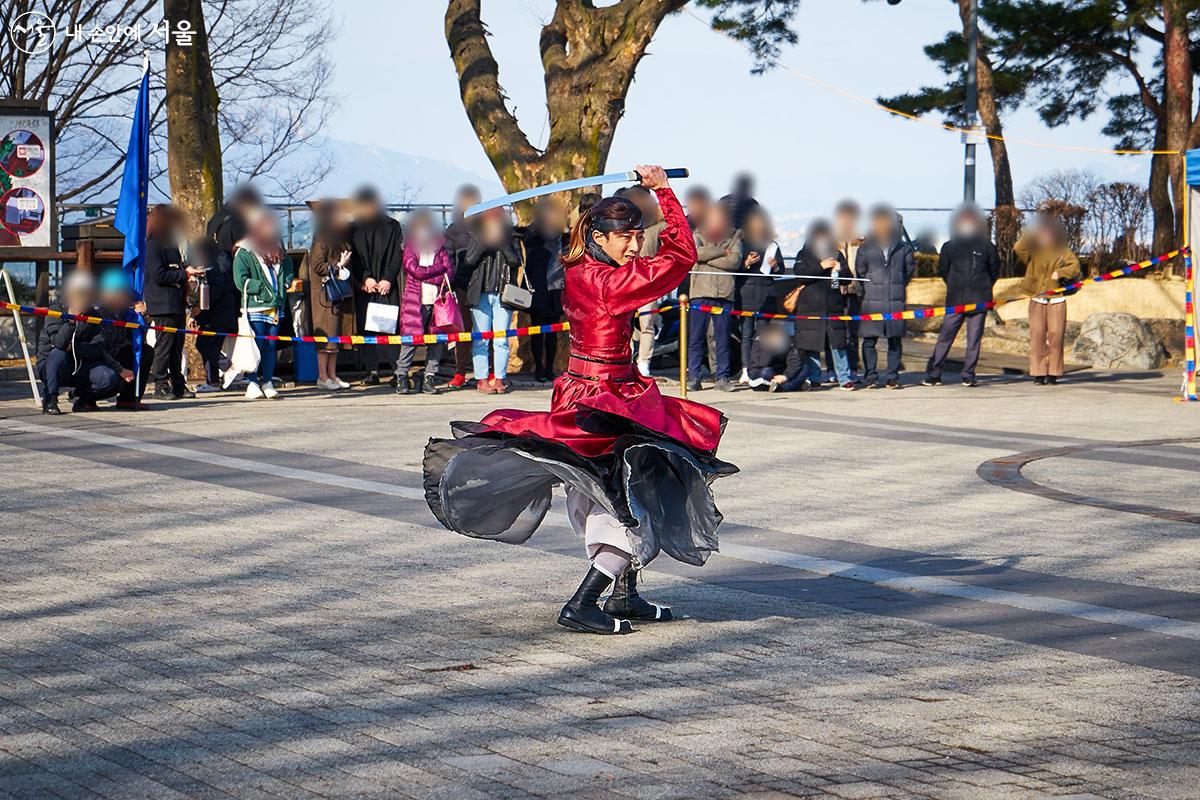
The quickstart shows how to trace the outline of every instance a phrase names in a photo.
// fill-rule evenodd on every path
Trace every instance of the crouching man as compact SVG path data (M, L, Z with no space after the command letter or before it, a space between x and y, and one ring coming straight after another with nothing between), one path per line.
M131 370L125 368L113 357L105 341L105 335L112 335L112 331L100 325L51 316L47 320L39 337L37 352L37 373L44 386L42 413L59 415L58 395L63 387L72 389L73 412L95 411L97 401L115 396L119 393L123 382L132 381L134 376ZM73 272L65 282L62 301L51 305L52 309L76 315L95 315L96 290L92 275L82 272Z

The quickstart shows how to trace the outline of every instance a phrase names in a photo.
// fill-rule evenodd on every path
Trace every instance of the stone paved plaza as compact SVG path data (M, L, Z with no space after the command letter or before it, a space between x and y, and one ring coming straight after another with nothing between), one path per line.
M423 502L419 466L424 439L446 432L449 419L477 419L498 400L469 393L400 399L381 388L334 397L301 388L272 403L208 396L143 414L37 415L18 383L0 390L0 798L618 798L800 797L1200 798L1200 409L1172 402L1175 376L1082 374L1054 389L992 374L983 387L786 395L703 393L731 417L721 454L743 470L715 487L723 513L722 551L702 570L657 559L646 574L644 591L685 618L618 638L572 634L553 622L586 566L557 506L547 526L524 548L471 540L440 529ZM550 392L528 388L500 401L517 407L544 408Z

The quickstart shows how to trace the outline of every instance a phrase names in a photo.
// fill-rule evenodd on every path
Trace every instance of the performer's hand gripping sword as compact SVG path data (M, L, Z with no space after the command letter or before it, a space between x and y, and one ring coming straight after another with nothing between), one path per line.
M635 170L631 170L558 182L516 192L473 205L466 210L463 217L469 217L488 210L558 192L571 191L611 183L641 182L642 176ZM687 168L673 168L664 170L668 179L689 177Z

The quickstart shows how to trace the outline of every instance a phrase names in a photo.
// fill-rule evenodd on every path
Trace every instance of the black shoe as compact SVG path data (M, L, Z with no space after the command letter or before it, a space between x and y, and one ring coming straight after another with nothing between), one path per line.
M883 384L877 382L868 382L864 388L872 390L875 390L883 388Z
M360 385L367 386L375 386L381 384L380 378L377 372L370 372L360 383Z
M196 397L196 394L185 386L173 391L172 395L174 399L191 399Z
M399 377L397 374L393 374L389 380L388 385L393 388L399 388Z
M63 413L59 406L57 396L44 396L42 402L42 414L49 415L62 415Z
M940 377L931 377L927 376L920 382L924 386L938 386L942 384L942 381Z
M702 386L701 381L698 379L692 379L687 382L687 391L702 391Z
M1036 385L1046 385L1046 376L1035 376L1033 379L1033 383Z
M732 392L737 390L737 386L727 379L722 378L717 380L715 384L715 388L720 391L727 392Z
M893 379L886 382L886 388L892 390L897 390L901 389L901 385L897 380Z
M72 402L72 413L86 413L99 410L98 404L95 401L78 398Z
M420 391L429 394L435 395L440 393L440 390L436 384L435 379L433 375L426 375L420 387Z
M176 399L175 394L168 389L164 388L156 388L152 395L151 394L152 399L167 401Z
M605 635L624 634L632 631L632 626L628 620L617 619L599 608L600 596L613 580L593 566L589 570L575 594L562 609L558 618L558 624L576 631Z
M1046 377L1046 385L1056 385L1058 382L1058 376L1050 375Z
M412 382L408 376L404 376L402 377L397 377L395 385L395 392L399 395L412 395L415 391Z
M636 583L637 572L630 567L614 581L612 593L603 606L604 612L619 619L629 620L659 622L671 621L673 617L671 608L656 605L645 600L638 594Z
M970 388L978 387L979 383L977 379L973 377L964 377L962 380L962 386Z

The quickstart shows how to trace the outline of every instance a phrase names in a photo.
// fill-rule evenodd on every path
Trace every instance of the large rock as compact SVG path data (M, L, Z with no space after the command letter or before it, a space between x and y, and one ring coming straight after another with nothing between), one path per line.
M1167 362L1168 353L1150 326L1132 314L1117 312L1103 312L1090 314L1083 323L1073 346L1072 360L1098 369L1109 370L1131 369L1142 370L1159 368Z
M0 360L22 358L22 353L15 323L10 311L0 312ZM31 355L36 350L35 328L34 319L30 317L22 317Z

